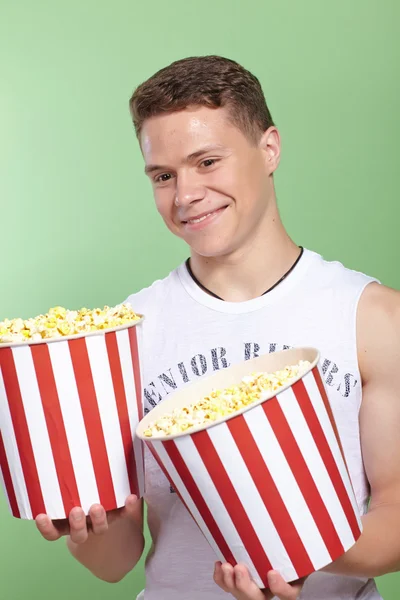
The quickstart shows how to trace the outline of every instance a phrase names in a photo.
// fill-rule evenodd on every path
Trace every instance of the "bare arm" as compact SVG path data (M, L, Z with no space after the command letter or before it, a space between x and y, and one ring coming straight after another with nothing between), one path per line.
M400 292L372 283L366 289L361 299L358 314L358 349L360 368L363 381L363 398L360 416L360 428L362 451L366 473L371 487L371 500L369 512L363 517L363 533L355 545L345 555L323 570L340 574L373 577L400 570Z
M137 500L135 496L130 496L127 500L124 508L106 513L100 505L94 505L90 511L90 528L81 508L75 508L70 512L69 520L61 523L52 522L46 515L39 515L36 520L37 526L45 539L54 541L65 535L67 536L67 545L72 555L98 578L111 583L116 583L135 567L143 552L144 547L143 524L143 500Z

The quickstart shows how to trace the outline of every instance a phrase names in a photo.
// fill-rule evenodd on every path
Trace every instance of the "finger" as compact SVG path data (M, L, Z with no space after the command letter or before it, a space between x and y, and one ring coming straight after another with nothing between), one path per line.
M277 571L270 571L268 574L268 582L272 593L282 600L297 600L299 596L302 587L302 583L294 584L288 584Z
M35 519L36 526L39 531L45 540L49 541L55 541L59 539L63 535L54 525L49 517L45 514L39 514Z
M128 496L125 502L125 505L121 508L115 509L107 512L107 518L108 524L112 523L115 520L121 517L126 518L124 517L132 518L136 515L137 503L138 499L136 495L132 494L132 495Z
M70 536L72 541L78 544L84 543L88 537L88 532L85 513L81 508L76 507L71 510L69 517L70 529Z
M218 561L215 564L214 577L214 581L223 591L227 592L231 591L226 588L224 578L224 574L222 568L222 563Z
M136 514L137 504L138 498L136 495L132 494L132 495L128 496L125 503L124 511L125 511L127 515L132 516Z
M89 513L91 524L92 531L96 535L100 535L104 533L108 530L108 524L106 512L102 506L98 504L91 506Z
M223 578L224 586L228 589L226 590L232 593L236 590L234 574L234 569L232 565L228 563L223 563L221 567L223 575Z
M269 596L262 592L250 576L248 569L242 564L239 564L234 567L234 578L236 589L240 592L253 600L265 600L265 598L272 598L272 596Z

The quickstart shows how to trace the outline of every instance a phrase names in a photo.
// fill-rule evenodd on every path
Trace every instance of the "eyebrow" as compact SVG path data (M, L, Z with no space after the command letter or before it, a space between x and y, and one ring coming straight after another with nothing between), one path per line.
M215 144L206 146L190 154L184 159L184 163L190 163L207 153L219 150L219 151L223 150L227 150L224 145L218 144ZM148 175L156 171L168 170L168 167L160 165L154 165L147 165L145 168L145 174Z

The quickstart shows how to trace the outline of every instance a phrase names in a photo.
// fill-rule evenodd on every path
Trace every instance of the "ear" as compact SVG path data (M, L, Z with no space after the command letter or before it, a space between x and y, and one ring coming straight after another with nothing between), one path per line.
M280 160L280 156L281 142L279 133L276 127L272 126L266 130L262 136L259 145L264 154L265 164L268 174L272 174L277 168L279 164Z

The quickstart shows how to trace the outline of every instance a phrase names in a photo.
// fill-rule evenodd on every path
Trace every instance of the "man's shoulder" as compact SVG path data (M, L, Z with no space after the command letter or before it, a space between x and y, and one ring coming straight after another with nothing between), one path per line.
M392 366L393 372L398 372L398 362L400 354L400 291L383 285L371 284L365 290L360 300L357 317L357 343L359 351L360 368L364 382L369 379L370 375L380 371L384 373L388 365Z
M314 259L312 263L314 271L315 280L320 287L332 286L332 289L336 290L341 293L346 286L350 290L362 290L369 282L378 281L374 276L359 270L354 266L349 265L339 259L335 259L326 258L316 252L308 251L309 255Z
M162 308L162 303L177 284L177 268L169 273L166 277L156 280L148 286L143 288L138 291L131 294L124 301L130 303L133 309L137 312L143 314L153 310L157 307Z
M373 283L365 289L360 301L359 308L359 320L363 321L365 326L368 325L370 329L374 331L378 328L379 332L383 329L390 329L394 326L400 329L400 291L390 287Z

